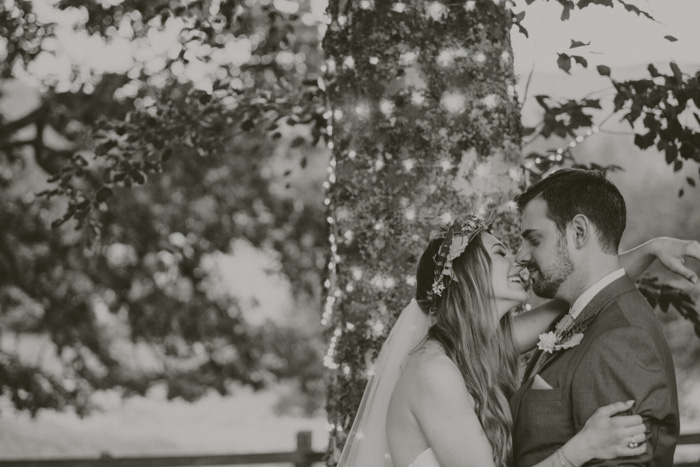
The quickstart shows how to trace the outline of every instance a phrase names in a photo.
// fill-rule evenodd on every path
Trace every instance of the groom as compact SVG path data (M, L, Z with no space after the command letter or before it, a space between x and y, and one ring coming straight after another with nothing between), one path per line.
M515 259L530 271L534 292L541 297L564 299L571 309L560 321L555 332L559 345L568 343L572 347L556 350L542 341L540 345L552 351L537 350L528 364L521 387L510 400L514 419L513 450L516 467L530 467L551 455L582 428L587 419L601 406L620 401L635 400L632 412L643 417L647 433L646 452L640 456L592 462L587 465L671 466L679 432L679 419L675 373L671 353L652 309L620 266L617 254L626 219L625 202L618 189L599 172L575 169L564 169L549 176L515 198L522 215L521 228L523 243Z

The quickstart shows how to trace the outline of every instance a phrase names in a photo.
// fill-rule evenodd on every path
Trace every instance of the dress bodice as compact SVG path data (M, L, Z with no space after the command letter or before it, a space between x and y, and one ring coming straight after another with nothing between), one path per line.
M441 467L431 448L428 448L416 457L416 459L407 467Z

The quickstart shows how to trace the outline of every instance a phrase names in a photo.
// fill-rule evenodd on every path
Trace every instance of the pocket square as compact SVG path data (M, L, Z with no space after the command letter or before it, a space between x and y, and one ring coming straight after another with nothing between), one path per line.
M546 382L538 373L534 378L532 389L537 390L550 390L554 388Z

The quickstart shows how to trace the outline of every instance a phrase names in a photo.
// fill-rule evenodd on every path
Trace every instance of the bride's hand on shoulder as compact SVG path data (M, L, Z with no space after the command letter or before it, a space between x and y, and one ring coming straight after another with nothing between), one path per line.
M629 410L635 401L626 402L618 402L601 407L587 420L582 430L561 448L566 458L575 465L579 466L592 459L614 459L620 457L638 456L646 452L646 435L642 417L638 415L615 415Z
M700 261L700 242L693 240L685 240L668 237L659 237L650 241L650 247L652 252L663 266L670 271L683 277L695 284L698 284L698 277L696 273L686 266L686 259L690 257Z

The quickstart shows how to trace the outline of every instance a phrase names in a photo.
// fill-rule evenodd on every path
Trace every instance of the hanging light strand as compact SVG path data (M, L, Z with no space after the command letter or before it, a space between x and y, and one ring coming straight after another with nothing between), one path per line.
M585 140L601 131L601 127L615 114L611 113L597 125L593 125L584 133L575 137L565 145L558 148L554 151L549 151L547 155L540 157L536 157L532 160L525 161L524 167L532 172L533 169L538 170L542 169L546 172L554 165L560 165L565 158L573 159L570 154L571 150L582 144Z
M323 184L325 191L324 203L326 207L329 236L330 253L327 266L327 277L324 283L326 291L326 297L323 309L321 323L327 330L333 324L333 315L336 304L342 295L338 286L337 265L340 261L340 257L338 253L337 228L335 217L335 212L331 197L331 191L336 182L336 168L337 162L335 157L333 137L333 127L334 113L331 109L330 102L326 102L328 110L324 114L327 124L326 131L330 158L327 170L327 177ZM323 361L324 365L330 369L337 369L338 365L335 360L337 340L343 332L337 326L329 343L329 347Z

